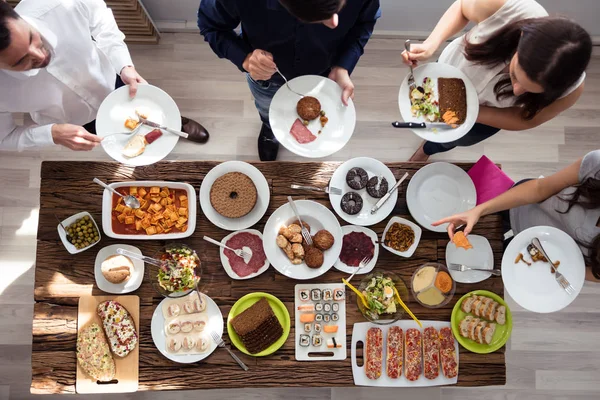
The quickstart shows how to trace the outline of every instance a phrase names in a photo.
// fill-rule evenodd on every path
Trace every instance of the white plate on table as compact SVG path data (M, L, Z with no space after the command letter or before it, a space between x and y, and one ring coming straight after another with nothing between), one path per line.
M207 302L207 306L205 312L208 318L208 321L204 330L209 340L210 345L206 352L199 354L175 354L169 353L166 349L165 319L162 310L162 303L171 299L164 298L160 304L156 307L152 316L151 325L151 334L155 347L168 359L178 363L192 363L200 361L208 357L218 347L210 336L210 331L215 331L219 336L223 336L224 326L222 313L216 303L209 296L203 295Z
M443 162L436 162L425 166L416 172L409 182L406 195L407 205L412 216L423 228L436 232L446 232L448 224L443 224L434 228L431 224L443 218L466 211L476 206L477 195L475 187L471 179L465 171L455 165Z
M269 261L265 253L265 261L262 267L256 272L246 276L242 277L235 273L232 268L229 260L224 253L225 249L222 247L220 247L220 257L222 265L225 271L229 276L231 278L235 280L244 280L251 279L260 275L268 269L270 265ZM245 232L253 234L261 238L262 241L262 233L257 230L253 229L246 229L231 233L222 239L221 243L225 245L227 241L236 235Z
M479 101L476 89L468 77L456 67L446 64L435 62L421 65L413 70L416 85L422 85L424 78L429 77L434 81L434 92L437 93L437 78L459 78L463 80L465 84L467 103L467 116L465 122L456 129L447 129L443 128L431 129L411 129L414 133L422 138L431 142L445 143L457 140L469 132L475 123L479 112ZM411 112L411 103L409 94L408 79L408 73L400 87L398 100L400 112L404 121L409 122L427 122L424 117L414 117Z
M155 86L145 84L139 86L135 98L131 99L129 95L129 86L124 86L110 93L102 103L98 111L96 122L96 129L98 137L104 137L113 133L130 131L123 125L128 118L136 116L135 110L140 109L148 113L148 119L159 124L177 130L181 130L181 114L175 102L166 92ZM152 143L146 146L144 153L136 157L128 158L122 155L122 149L132 136L120 135L110 136L101 142L102 146L108 155L117 161L127 165L136 166L150 165L163 159L173 150L179 140L179 136L162 130L162 136ZM143 125L135 135L144 135L153 130L154 128Z
M502 261L502 277L505 288L510 295L519 305L528 310L540 313L549 313L561 310L572 302L580 292L584 284L586 271L583 256L577 243L566 233L554 227L542 226L537 226L525 230L518 234L510 243L505 250ZM548 263L532 261L526 248L536 236L549 256L554 262L561 261L558 269L575 289L575 293L571 296L557 283ZM533 264L529 266L522 262L515 264L515 260L519 252L523 254L525 259Z
M364 267L359 271L355 273L358 275L367 274L371 272L375 266L378 259L379 251L379 247L377 234L372 230L368 228L360 226L352 225L346 225L342 227L342 232L344 236L352 232L361 232L367 235L371 240L374 245L374 252L372 260ZM358 267L349 266L343 262L338 258L334 265L337 270L350 274L354 273ZM342 245L343 243L343 237L342 239Z
M406 219L397 216L393 216L389 221L381 237L381 244L385 249L394 254L403 257L408 258L412 256L416 250L419 244L422 233L422 229L416 224ZM414 233L414 242L406 251L402 252L390 247L385 244L385 238L389 229L395 223L406 225L412 229Z
M282 225L287 225L297 219L288 202L273 212L265 225L263 233L263 244L265 252L272 266L283 275L296 280L306 280L315 278L324 274L331 268L339 257L342 245L342 230L336 217L329 209L319 203L309 200L296 200L295 203L302 221L310 225L313 237L320 229L327 229L333 236L335 241L333 246L328 250L324 252L324 261L322 266L316 269L310 268L304 263L294 266L281 248L276 245L276 238Z
M269 121L273 132L278 141L288 150L300 156L311 158L319 158L328 156L342 149L350 139L354 131L356 120L356 113L352 99L348 99L348 106L344 106L341 99L342 90L336 82L324 77L312 75L296 77L288 82L293 90L308 96L312 96L318 99L329 120L325 127L321 128L320 119L310 121L308 128L317 138L309 143L301 144L291 135L290 130L295 121L299 118L296 111L297 102L301 99L298 95L290 91L285 84L277 91L271 103L269 111ZM316 133L322 128L322 134Z
M396 204L398 196L398 190L394 191L386 202L375 214L371 214L371 209L380 199L370 196L367 192L366 187L360 190L352 189L346 182L346 174L353 168L359 167L364 169L368 174L369 178L376 176L382 176L387 180L389 189L397 182L391 170L384 164L380 161L369 157L358 157L349 160L340 165L335 171L330 180L330 186L342 189L342 195L329 194L329 198L333 208L339 216L347 222L354 225L367 226L375 225L388 217L393 210ZM343 195L351 191L359 194L363 200L363 206L361 210L358 214L352 215L345 213L341 208L341 200Z
M145 268L145 264L144 261L128 257L131 261L133 266L130 277L124 282L117 284L107 281L101 270L102 263L109 257L117 254L116 249L121 248L142 256L142 252L136 247L124 244L116 244L103 247L98 253L96 257L94 270L96 283L99 289L107 293L120 294L133 292L139 288L143 280Z
M194 188L189 184L181 182L157 181L131 181L129 182L121 182L108 184L114 189L133 186L142 187L149 187L153 186L166 187L170 189L177 189L186 191L188 199L188 227L185 232L148 235L134 235L115 233L112 227L112 200L113 194L106 189L103 190L102 209L102 228L106 235L112 238L132 240L164 240L179 239L189 237L194 233L196 226L196 217L197 213L196 206L196 193Z
M249 228L259 222L267 210L270 199L270 190L268 182L260 170L248 163L240 161L227 161L216 166L207 173L202 182L199 194L200 205L204 213L211 223L220 228L226 230L235 231ZM215 180L225 174L232 172L240 172L248 176L253 182L256 187L257 193L257 201L251 212L244 216L239 218L227 218L218 213L213 207L210 200L210 191Z
M490 270L494 268L494 256L493 251L489 242L485 237L471 234L467 237L473 248L466 250L462 247L458 247L450 240L446 247L446 262L450 274L455 281L459 283L476 283L488 279L492 273L481 271L467 271L461 272L450 269L450 264L460 264L470 267L486 269Z

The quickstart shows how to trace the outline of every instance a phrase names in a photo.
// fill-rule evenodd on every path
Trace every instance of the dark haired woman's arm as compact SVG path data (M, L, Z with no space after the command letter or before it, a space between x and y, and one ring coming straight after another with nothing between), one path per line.
M451 216L443 219L432 224L434 227L445 223L449 223L448 230L449 237L452 239L456 227L465 224L464 234L468 235L479 220L483 216L518 207L541 202L560 192L566 188L575 185L579 182L579 173L583 157L574 163L548 177L528 181L512 188L506 192L493 199L479 205L469 211Z
M583 92L584 88L584 82L578 88L568 95L556 101L545 108L530 120L525 120L521 115L521 109L517 107L503 108L480 106L477 122L498 128L513 131L518 131L530 129L538 126L554 118L575 104Z

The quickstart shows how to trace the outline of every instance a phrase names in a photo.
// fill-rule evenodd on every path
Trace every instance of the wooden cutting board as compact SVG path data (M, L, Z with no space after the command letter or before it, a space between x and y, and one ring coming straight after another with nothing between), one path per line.
M116 367L116 371L115 380L110 383L98 383L89 376L77 362L76 387L76 392L81 394L102 393L117 393L134 392L138 390L139 374L139 325L140 303L139 296L129 296L82 296L79 301L78 312L78 332L84 327L95 321L101 327L103 327L101 319L96 312L98 304L104 301L113 300L121 304L129 313L133 319L138 333L138 343L134 350L129 353L126 357L122 358L113 354Z

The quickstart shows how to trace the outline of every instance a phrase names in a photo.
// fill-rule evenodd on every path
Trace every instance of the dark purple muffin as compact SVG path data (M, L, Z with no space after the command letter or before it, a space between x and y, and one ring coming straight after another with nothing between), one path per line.
M388 183L386 178L381 178L376 176L369 179L366 187L369 195L375 198L382 198L388 191Z
M368 179L368 175L366 171L361 168L357 167L349 170L346 176L346 182L351 188L355 190L359 190L363 189L367 185Z
M363 202L362 198L358 193L352 192L348 192L342 197L340 205L342 210L346 213L350 215L354 215L359 213L363 206Z

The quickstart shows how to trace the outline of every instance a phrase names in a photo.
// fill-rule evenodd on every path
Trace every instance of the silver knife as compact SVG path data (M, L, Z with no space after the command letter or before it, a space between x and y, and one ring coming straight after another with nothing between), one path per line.
M144 118L140 117L139 118L140 122L145 125L163 130L187 139L189 135L187 133L179 131L169 128L168 127L159 125L159 124Z
M408 173L405 173L403 177L399 179L396 183L376 204L371 210L371 214L375 214L384 204L389 198L394 191L398 188L409 175Z
M396 128L426 129L436 128L447 129L454 129L458 127L458 125L451 125L441 122L433 122L429 123L423 122L404 122L396 121L391 123Z

